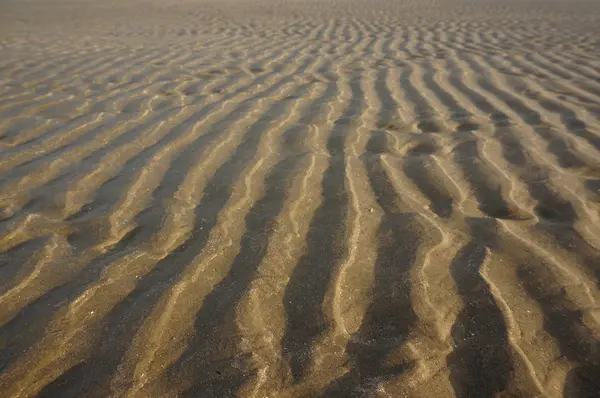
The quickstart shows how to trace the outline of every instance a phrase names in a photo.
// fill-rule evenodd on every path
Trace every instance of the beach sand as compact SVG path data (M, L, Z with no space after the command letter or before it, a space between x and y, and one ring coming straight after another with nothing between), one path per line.
M508 1L474 0L222 0L7 0L0 3L0 397L22 397L600 397L600 2L535 0Z

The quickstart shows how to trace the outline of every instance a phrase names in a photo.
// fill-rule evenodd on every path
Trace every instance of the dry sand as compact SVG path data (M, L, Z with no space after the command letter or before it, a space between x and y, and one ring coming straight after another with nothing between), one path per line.
M5 0L0 2L0 391L2 397L503 397L599 397L600 391L600 1L237 0L92 1L88 0Z

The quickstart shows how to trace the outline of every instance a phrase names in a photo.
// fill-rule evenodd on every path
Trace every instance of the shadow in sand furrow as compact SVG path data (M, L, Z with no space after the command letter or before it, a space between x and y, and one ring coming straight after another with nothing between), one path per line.
M573 204L560 196L556 189L551 187L546 182L548 173L528 155L518 139L510 130L496 130L496 135L502 146L503 154L507 161L518 167L520 179L525 183L532 198L538 201L534 209L541 222L535 225L535 229L553 237L555 242L565 250L576 255L581 265L588 269L595 277L596 283L600 285L600 266L596 265L600 262L600 253L582 238L573 227L577 217ZM535 132L546 139L550 133L550 128L544 125L539 114L531 110L517 98L494 87L491 83L481 80L480 85L487 91L498 97L534 127Z
M558 71L557 65L567 71L572 75L570 80L574 80L577 85L582 89L596 96L600 97L600 89L598 88L600 81L600 74L593 75L579 67L577 59L568 59L573 56L570 54L560 54L564 59L562 60L550 54L546 53L541 55L549 65L544 65L546 69L551 69L554 71ZM586 82L592 82L593 86L583 84ZM542 65L542 62L538 60L536 65Z
M558 102L547 99L538 99L537 101L542 107L551 112L559 114L562 122L564 126L564 130L587 141L591 145L598 150L600 150L600 136L594 134L589 131L585 122L577 117L574 112L564 107Z
M256 373L250 366L245 368L246 355L240 356L237 350L239 341L236 323L236 306L248 292L249 287L256 276L257 269L265 255L269 237L287 196L294 173L303 155L296 155L284 159L274 166L265 181L265 195L255 203L246 216L245 223L246 230L241 240L240 250L233 262L227 275L205 298L195 321L195 337L179 360L166 372L174 380L181 378L193 380L193 387L184 393L183 397L214 396L231 396L242 382Z
M135 220L145 225L143 235L139 239L146 239L153 235L161 225L160 221L169 202L185 178L190 167L201 160L208 144L224 134L229 126L246 115L258 99L265 98L274 93L284 85L294 78L287 76L268 89L245 101L224 118L212 124L206 132L187 145L175 157L155 191L153 195L155 205L138 215ZM69 220L88 220L101 215L108 209L112 208L120 201L123 188L131 185L139 171L154 154L160 152L162 146L154 145L127 162L118 175L104 183L97 191L95 200L87 204L76 214L69 218ZM193 125L221 104L217 103L194 115L172 129L173 139L184 134ZM309 59L300 66L301 70L308 67ZM267 122L259 119L258 124ZM267 76L257 80L263 81Z
M25 212L34 213L40 211L49 203L53 202L52 198L63 193L68 192L73 182L78 181L83 177L96 171L106 162L103 158L124 145L130 144L139 139L161 119L169 119L175 111L171 110L162 113L157 117L141 125L133 127L124 134L129 135L126 141L123 135L108 145L89 154L77 160L58 176L39 187L31 194L31 198L23 208ZM110 185L112 197L117 198L127 184L113 185L109 183L120 179L122 174L129 175L139 171L145 160L182 135L183 129L174 128L159 138L157 142L148 147L142 149L123 165L121 173L105 182L99 189L95 191L94 195L103 194L102 188L106 185ZM67 221L76 220L80 214L92 210L88 203L74 215L67 217ZM104 206L103 211L110 210L110 206ZM198 112L199 116L204 112ZM183 122L179 127L186 124Z
M438 183L435 182L436 176L433 175L429 167L427 167L429 155L435 151L434 147L429 148L426 143L425 146L420 145L414 149L419 149L423 151L413 156L405 158L403 166L403 171L406 175L429 201L429 209L442 218L449 218L452 214L454 201L452 195Z
M355 46L362 42L366 36L364 30L361 29L355 21L351 22L345 22L343 30L342 37L345 42L350 42Z
M541 68L535 67L518 62L513 56L503 56L502 58L503 64L495 57L485 54L481 58L487 63L494 66L494 67L500 74L515 77L521 77L525 76L536 81L543 81L549 78L546 71ZM566 78L563 76L559 76L559 78Z
M93 64L76 64L63 70L55 71L49 75L48 70L53 70L53 68L45 68L23 78L27 80L44 79L39 82L44 83L48 81L53 81L60 76L65 76L82 75L87 77L91 80L94 77L104 76L106 72L117 70L124 67L131 68L135 68L146 64L157 57L165 53L160 50L133 51L125 56L118 57L112 56L103 57L100 60L91 58L93 60ZM60 63L64 62L65 54L59 61Z
M559 115L566 132L584 139L591 145L600 150L600 137L588 131L586 124L576 116L574 112L566 108L558 102L535 96L531 96L530 100L537 102L540 106L549 111ZM536 131L545 125L541 118L539 112L533 110L514 94L509 93L498 88L488 78L479 78L478 82L482 88L503 101L510 108L514 111L528 124ZM473 60L469 60L465 58L465 60L473 69L477 73L483 73L484 68ZM543 132L538 134L544 138L546 136ZM493 64L487 64L493 68Z
M594 363L587 365L580 366L570 371L565 381L565 387L563 393L565 398L596 398L600 397L600 383L598 380L598 374L600 374L600 362L596 359ZM597 341L594 349L598 351Z
M381 41L382 39L381 49L381 53L374 53L378 57L383 57L388 60L393 60L393 52L391 47L394 39L393 33L386 33L378 36Z
M403 171L407 176L430 201L430 209L439 216L443 218L449 217L452 212L453 199L449 192L439 185L434 182L427 166L427 156L434 153L437 148L432 141L416 145L409 151L404 159ZM394 124L397 116L397 103L392 97L387 82L386 83L388 71L385 69L379 71L375 83L375 90L381 103L381 110L378 116L377 127L385 128ZM374 131L367 145L367 151L374 154L387 152L387 142L386 135L381 131ZM398 134L392 129L387 133L392 134Z
M45 335L46 328L52 317L63 304L71 302L88 288L100 275L103 268L120 257L125 253L131 250L129 236L126 236L99 259L89 264L81 275L64 285L51 289L30 303L5 325L0 328L0 340L3 344L0 349L0 373L6 369Z
M562 136L549 126L542 125L534 128L535 133L545 140L547 143L546 149L555 157L561 167L576 169L588 167L590 166L578 157L574 152L565 137Z
M75 64L70 65L65 62L65 58L77 58L70 51L68 56L62 54L54 56L55 59L51 62L40 62L38 66L34 68L23 68L12 76L12 80L16 82L30 82L34 81L37 84L32 88L37 91L39 88L43 87L51 82L54 82L56 78L64 73L69 73L78 68L78 64L82 68L89 68L99 64L108 58L94 56L90 56L82 60ZM5 104L0 101L0 108Z
M404 29L397 33L390 44L390 51L393 52L396 61L396 65L403 66L405 62L403 62L407 55L408 51L407 47L411 42L412 39L409 32Z
M98 84L98 88L104 87L101 84L121 82L126 82L126 84L139 83L141 74L149 74L154 71L154 67L166 64L170 60L176 59L181 57L181 50L176 48L172 48L168 50L154 50L151 52L146 51L146 55L140 55L138 50L132 59L128 58L124 60L120 59L112 60L96 69L91 68L86 70L81 70L80 73L84 75L89 83L94 84ZM135 71L142 72L134 75ZM127 76L127 81L123 78Z
M562 222L572 225L575 218L575 213L571 204L560 196L544 182L548 180L547 172L544 168L533 161L522 144L520 139L516 135L510 125L504 127L504 115L494 122L494 137L497 139L501 146L503 156L511 165L515 166L520 180L525 183L531 196L538 201L535 210L537 214L545 220L550 219L555 222Z
M290 51L289 43L284 42L280 47L274 47L276 48L269 47L269 57L273 57L275 58L269 58L268 64L272 60L275 67L271 66L272 69L269 69L269 73L266 73L262 76L267 77L270 75L280 73L287 66L293 63L302 57L307 59L311 58L304 53L306 50L314 47L314 43L303 43L301 40L294 44L294 46ZM299 75L306 71L307 64L304 64L300 67L295 72ZM281 56L275 57L274 56L279 53L284 54L288 55L284 57Z
M563 229L565 225L572 227L576 219L576 214L572 204L567 200L561 197L559 193L545 182L548 180L548 174L546 170L532 159L515 134L511 129L499 129L495 132L495 136L501 145L503 156L509 163L516 167L519 178L527 187L529 193L533 199L537 200L534 210L542 222L559 223Z
M565 381L564 396L570 398L598 397L600 390L600 381L597 376L600 372L600 342L584 324L582 310L568 299L561 287L561 282L555 280L544 267L536 267L531 264L521 264L517 269L517 275L530 296L538 302L543 312L545 329L555 338L559 346L561 356L577 364L575 368L571 370ZM553 294L546 291L550 286L554 289Z
M155 93L162 93L167 92L168 88L167 81L150 85L142 84L127 84L125 90L120 87L114 87L111 94L93 102L89 101L80 111L87 113L104 113L137 114L145 111L143 105L147 104L150 97Z
M10 147L2 150L3 157L13 154L19 154L30 149L31 147L40 145L52 138L57 138L69 131L77 129L87 124L91 123L99 116L95 114L86 114L58 123L54 122L48 125L48 127L38 135L13 147ZM14 135L15 135L21 132L15 128ZM45 122L47 119L41 119ZM27 128L23 125L23 129Z
M527 123L533 126L538 125L542 123L541 117L539 113L529 108L520 100L515 96L497 87L488 76L489 76L489 71L484 68L478 63L470 57L461 57L461 60L467 64L469 68L469 72L473 73L480 77L476 78L477 84L483 89L496 97L506 104L508 108L512 109L516 113Z
M513 57L506 57L506 60L517 67L526 75L533 75L541 73L548 73L552 74L560 79L568 81L572 80L574 78L572 71L566 72L552 65L547 65L539 60L535 58L530 54L527 53L522 56L531 65L527 65L517 60Z
M536 102L548 111L559 115L564 126L565 130L586 140L598 150L600 143L600 137L588 131L586 124L582 120L578 119L576 114L571 110L564 106L560 102L548 98L544 98L543 93L531 92L522 84L522 90L526 92L523 94L532 101ZM508 61L520 68L525 70L526 75L536 74L534 69L529 69L521 63L509 57ZM500 71L500 68L494 60L484 56L487 64Z
M596 198L595 202L597 203L600 202L600 179L596 178L590 178L592 179L587 179L584 183L585 186L588 191Z
M107 75L103 76L104 81L111 83L121 82L125 81L129 84L136 84L144 82L150 82L154 83L163 82L163 83L173 81L174 78L189 77L190 68L188 64L193 60L197 62L204 59L199 59L198 54L181 49L172 49L172 50L160 56L146 61L142 63L136 63L138 67L131 67L127 68L127 74L123 74L119 69L111 69ZM176 65L179 70L174 69Z
M363 52L364 56L369 57L373 57L375 56L374 51L374 46L378 39L377 37L373 37L365 47L364 46ZM373 36L368 36L371 37Z
M102 124L101 126L85 134L73 141L59 148L52 152L46 154L42 157L31 160L26 163L18 167L20 168L30 164L32 167L37 165L39 161L46 161L50 158L53 158L60 155L65 151L80 143L84 142L105 128ZM252 85L263 84L270 75L264 75L253 81L251 85L248 85L226 96L223 100L224 101L228 99L233 98L244 89ZM137 127L137 129L145 128L158 121L157 117L153 117L149 122ZM105 148L106 149L120 145L123 143L119 138L115 142ZM188 120L198 119L195 114ZM232 84L232 79L229 79L225 84ZM308 66L308 60L304 63L303 67ZM26 168L25 173L29 172L31 168ZM207 113L204 109L199 115ZM128 136L124 134L121 137L125 138ZM166 116L162 115L159 117L163 118ZM291 59L292 55L287 58ZM177 135L170 135L171 137ZM299 48L295 53L300 50ZM101 150L99 153L103 153Z
M417 127L424 133L439 133L443 131L438 122L433 119L433 118L436 113L432 106L418 89L417 90L412 81L414 77L414 67L411 65L407 65L402 71L399 78L399 83L401 88L405 93L408 100L414 107L414 113L416 114L419 121Z
M146 165L147 161L163 150L165 146L188 133L194 125L222 104L214 102L172 128L170 133L151 146L142 150L126 162L119 173L102 184L94 194L95 198L90 202L84 205L79 211L68 218L69 221L77 221L89 219L100 216L113 207L118 203L125 188L131 185L139 171ZM215 123L207 133L201 135L183 149L173 161L165 175L161 184L155 191L154 196L160 203L161 198L171 197L185 176L187 170L194 160L200 157L208 144L225 132L227 126L235 121L248 110L252 101L250 100L241 105L228 115L226 120ZM168 192L168 196L162 195L163 191Z
M74 55L72 51L46 54L43 61L38 62L20 63L18 70L11 71L11 78L16 81L28 81L35 80L35 78L48 77L48 70L52 70L60 65L66 69L60 69L60 73L69 73L77 69L82 70L108 59L112 59L120 53L119 49L113 49L111 50L104 50L100 53L96 52L91 53L87 52L81 55L81 53ZM70 57L71 63L65 63L65 56ZM39 84L43 82L38 80ZM13 64L13 68L17 66Z
M45 246L48 242L48 237L36 237L38 238L30 239L15 246L4 252L0 252L0 295L3 294L14 285L15 280L20 279L22 275L26 275L28 270L24 266L33 259L37 252Z
M454 160L460 167L466 179L472 187L474 195L479 204L479 209L489 216L494 218L511 219L517 217L515 210L510 208L508 204L504 199L502 195L502 188L497 178L494 178L494 172L479 161L480 156L477 144L477 141L467 141L457 145L454 149Z
M577 168L584 167L586 163L579 159L567 143L564 138L554 132L547 124L543 122L540 114L529 107L515 96L497 87L486 79L480 78L478 81L479 86L503 102L512 110L516 113L531 127L533 131L548 143L547 150L554 155L556 159L562 167L571 168ZM476 73L482 73L481 67L466 59L465 60ZM501 115L497 111L493 113L498 122L503 123ZM509 125L511 120L506 120Z
M350 103L342 116L336 121L328 138L326 148L329 155L329 164L322 178L322 200L311 221L307 238L307 249L294 268L284 294L284 305L287 323L282 343L282 357L288 360L294 380L299 381L307 372L312 360L311 345L329 326L322 308L324 299L333 274L346 250L347 230L345 225L348 209L348 195L345 184L346 175L345 140L351 127L348 123L356 115L360 114L360 109L363 105L363 93L358 82L351 82L352 95Z
M29 214L39 212L49 206L57 206L53 201L52 195L58 192L68 191L70 178L88 167L94 167L100 159L112 150L139 137L144 131L163 118L169 116L169 111L159 113L155 116L127 130L116 137L112 137L112 142L104 146L91 151L83 157L75 159L70 159L63 169L58 171L58 175L49 181L44 182L32 192L28 193L30 197L16 217L23 219ZM23 164L9 173L11 179L5 179L7 185L11 182L15 183L20 178L28 179L30 173L38 172L44 161L51 162L69 150L73 146L79 144L83 147L86 140L93 140L98 131L109 130L118 126L119 122L114 120L107 124L101 124L85 133L74 141L65 146L43 156ZM12 224L16 222L17 218L11 218Z
M508 116L493 105L483 96L466 85L462 80L462 76L465 71L458 72L456 64L452 61L448 61L448 65L451 71L449 75L449 82L454 88L462 93L483 113L490 115L490 121L494 128L494 137L502 144L503 156L512 164L518 166L523 166L525 159L525 155L519 139L513 135L509 129L512 122ZM569 151L566 155L573 156Z
M457 397L474 397L478 398L493 397L505 389L513 371L510 357L507 328L501 311L496 304L487 284L480 274L480 270L485 261L489 248L493 246L496 234L497 222L491 219L467 219L474 240L461 248L451 263L450 270L464 303L464 307L457 317L451 331L455 350L446 358L451 373L450 378Z
M313 42L321 43L325 41L324 35L326 31L327 25L325 24L320 24L313 27L308 35L308 37L312 43Z
M431 63L428 62L421 65L424 69L423 77L423 81L425 85L439 100L441 104L445 106L452 120L458 123L467 123L471 115L456 99L452 94L443 89L443 87L435 81L434 77L436 73L439 73Z
M7 183L26 177L40 168L47 167L48 164L65 155L68 151L81 149L87 145L101 134L115 129L119 126L132 120L123 120L113 119L108 122L101 123L88 130L74 140L69 142L62 146L33 159L23 163L11 170L10 175L11 178L6 180ZM135 122L136 124L125 131L115 136L113 135L106 139L106 145L94 150L82 158L72 159L69 164L65 166L66 170L61 172L61 176L74 172L79 167L79 163L88 159L96 159L108 153L109 151L135 139L144 131L150 128L167 116L171 111L157 113L148 119Z
M198 223L193 230L191 238L176 250L173 254L157 265L155 269L143 279L126 301L122 302L109 316L110 328L114 333L110 340L100 346L109 348L100 354L104 358L116 358L120 360L141 323L155 306L158 301L171 286L171 284L206 243L210 232L216 223L216 216L226 203L221 203L219 208L211 207L201 211L206 205L205 201L213 202L222 197L223 191L210 191L208 187L204 195L204 199L198 207L197 216ZM264 207L265 203L277 204L273 193L279 192L275 179L286 188L291 174L304 150L298 150L299 128L292 128L282 135L281 148L291 154L289 158L283 160L275 166L269 179L273 183L268 194L264 195L260 207ZM249 256L246 252L264 250L267 237L261 235L264 230L255 230L242 240L248 245L261 241L259 246L245 246L244 253L235 264L248 260ZM209 384L222 389L224 383L233 383L231 378L223 379L224 372L213 370L208 375L207 381L202 384L202 388L208 388ZM305 114L314 116L321 105L319 101L314 101ZM238 173L229 168L227 172L230 176L227 180L231 184ZM191 348L188 352L188 362L199 360ZM321 99L325 100L332 96L334 90L328 88ZM216 183L225 179L225 175L216 175L211 182ZM205 323L199 323L198 330L204 327L204 333L209 325ZM124 327L123 319L136 327ZM257 263L261 263L257 253L252 252ZM240 272L246 272L236 265L236 276ZM93 358L87 362L91 366L98 361ZM200 342L196 340L194 346L201 350ZM213 368L218 365L219 360L215 359L212 363ZM256 137L261 133L257 130L250 133ZM225 368L231 364L224 361L221 366ZM256 214L252 214L249 220L255 220ZM233 308L239 299L229 307ZM256 213L256 208L249 213ZM246 288L249 284L240 286ZM210 183L206 187L214 185ZM212 311L210 305L208 311ZM261 252L260 257L265 254Z
M104 266L115 260L116 254L124 254L131 249L132 245L137 242L139 243L144 234L140 234L138 228L125 237L122 242L115 248L102 257L95 260L85 268L84 274L89 276L81 279L76 279L63 288L52 289L54 290L48 293L50 294L58 290L68 297L72 299L82 292L88 284L93 282L99 275ZM52 308L52 302L57 302L52 299L47 304L40 297L36 302L31 304L35 307L35 305L48 306ZM39 320L48 320L50 316L50 311L48 311L45 316L35 317ZM258 138L259 132L256 127L251 130L254 138ZM51 294L59 300L63 300L59 298L63 296ZM267 118L265 122L273 119ZM282 102L279 107L286 103ZM158 222L157 227L161 224Z
M331 22L330 21L331 27L331 29L327 38L328 41L337 42L342 33L343 26L339 20L336 19Z
M389 126L398 122L398 105L392 96L387 80L389 76L389 72L388 68L382 68L377 71L374 83L374 93L376 93L377 97L381 104L378 113L376 125L377 128L385 128L385 126Z
M256 154L262 134L267 126L287 109L288 104L284 101L279 101L256 123L247 130L241 144L234 151L232 155L216 172L207 184L201 201L196 207L195 223L188 239L162 260L158 262L151 272L139 279L135 288L128 296L118 303L104 319L104 333L100 336L97 350L83 365L73 369L74 373L68 372L45 388L53 394L60 391L70 391L81 392L89 385L94 385L96 390L107 389L110 378L116 370L138 329L159 300L186 267L203 249L222 209L224 208L232 193L232 186L240 174ZM72 281L60 289L64 291L62 301L72 301L99 277L103 267L110 262L101 258L95 260ZM146 232L140 232L127 247L134 247L150 237ZM155 233L160 224L152 223L150 229ZM300 93L309 86L298 88Z
M390 364L389 354L398 349L406 342L411 328L417 320L411 301L410 269L415 260L422 232L415 213L400 213L396 203L398 199L390 181L380 161L380 154L372 150L361 157L367 171L369 181L384 215L377 231L378 249L374 272L373 298L367 309L360 328L351 338L346 348L349 359L350 371L342 377L332 382L323 393L322 397L363 397L366 391L375 390L379 384L404 372L412 367L412 363L405 360ZM367 147L377 146L377 135L373 134Z
M279 75L290 62L299 59L301 53L308 48L312 47L312 43L304 43L300 40L293 43L283 43L278 42L265 47L264 49L255 49L254 53L261 55L251 57L252 63L248 64L249 59L245 60L246 70L255 75L260 76L257 80L255 84L263 84L266 79L274 75ZM221 92L227 88L226 84L222 84L213 88L213 92ZM239 61L231 61L227 67L234 69L239 67ZM282 58L282 55L291 48L292 49L286 57ZM220 71L211 71L209 73L214 73ZM268 64L272 66L267 68ZM242 90L238 90L240 93Z
M282 207L294 171L301 158L300 154L283 160L276 165L266 179L266 190L262 198L255 204L246 217L246 231L241 242L241 250L234 261L227 277L205 298L196 320L196 336L180 360L166 371L176 380L181 376L181 372L193 368L187 377L194 377L197 386L189 392L189 396L233 396L248 375L242 374L245 370L236 369L228 359L221 356L227 347L235 351L235 307L246 291L265 252L268 238L273 226L273 222ZM82 364L70 370L42 391L38 397L71 396L75 397L88 392L98 396L109 396L108 384L140 324L148 315L158 300L197 252L175 253L159 263L154 271L143 279L134 292L118 305L106 318L106 332L98 346L97 353ZM202 238L196 234L195 239L205 243L212 226L205 224L206 228ZM220 196L207 193L213 201ZM237 175L233 169L228 181ZM187 259L177 258L186 254ZM94 391L85 391L93 386ZM226 205L224 200L220 207ZM216 214L219 209L213 208Z
M583 52L574 52L570 51L568 52L562 52L559 54L555 52L540 54L544 59L570 71L572 69L581 73L583 77L587 78L593 81L600 83L600 74L597 70L597 62L598 64L597 54L595 55L591 52L587 51ZM579 49L588 49L591 47L584 46L580 46Z
M539 193L530 188L533 197L536 194L543 195L539 205L536 206L536 212L543 221L539 223L534 227L536 230L552 237L554 242L577 259L578 265L589 272L593 277L596 286L600 288L600 251L588 243L577 231L573 226L577 218L573 205L569 202L562 199L552 192L548 192L548 187L541 186L535 186L539 191Z
M37 139L50 129L52 121L39 117L27 117L23 118L16 118L0 122L0 153L2 153L4 157L7 152L26 144Z
M425 46L426 44L425 37L425 29L417 24L416 28L410 32L414 35L412 44L411 51L415 55L417 59L423 55L428 54L428 50Z

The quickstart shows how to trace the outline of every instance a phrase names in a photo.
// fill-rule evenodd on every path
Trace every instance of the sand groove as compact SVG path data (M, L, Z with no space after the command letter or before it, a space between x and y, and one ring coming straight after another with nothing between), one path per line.
M600 391L600 119L600 6L581 0L565 2L436 0L426 3L409 0L266 1L149 0L92 2L30 0L3 4L0 14L0 397L347 397L454 396L593 397Z

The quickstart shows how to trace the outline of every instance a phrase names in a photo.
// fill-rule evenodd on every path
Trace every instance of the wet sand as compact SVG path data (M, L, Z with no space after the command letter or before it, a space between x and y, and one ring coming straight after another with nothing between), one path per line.
M600 2L572 0L470 1L129 0L7 0L0 5L0 397L599 397L600 379Z

